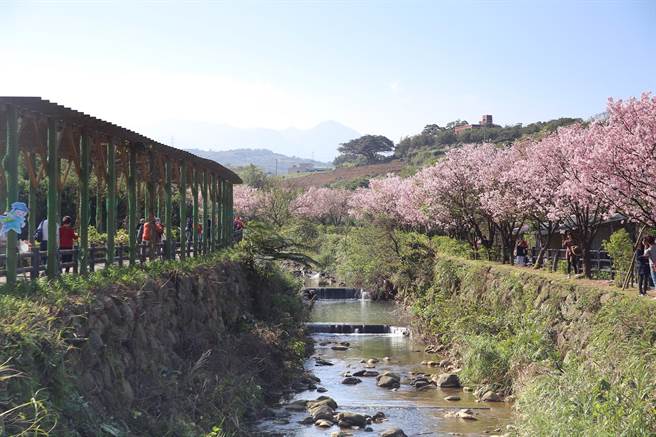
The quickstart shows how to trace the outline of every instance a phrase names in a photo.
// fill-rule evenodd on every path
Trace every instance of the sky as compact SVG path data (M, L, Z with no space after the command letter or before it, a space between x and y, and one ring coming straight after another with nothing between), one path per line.
M608 97L625 98L656 89L656 1L396 1L374 0L334 1L144 2L134 1L0 2L0 95L37 95L160 139L184 143L184 137L174 139L176 122L205 122L241 128L308 128L332 119L365 134L382 134L397 142L402 136L418 133L427 124L462 119L474 122L483 114L493 114L497 124L527 123L565 116L588 117L603 111ZM226 147L208 136L194 144L173 144L180 147Z

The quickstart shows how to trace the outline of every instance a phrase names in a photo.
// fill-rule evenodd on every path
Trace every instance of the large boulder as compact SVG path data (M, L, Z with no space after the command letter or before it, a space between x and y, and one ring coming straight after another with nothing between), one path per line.
M461 387L461 384L458 375L450 373L439 374L436 378L434 375L433 379L438 387L443 388L457 388Z
M377 376L377 386L385 388L396 388L400 387L400 375L390 372L386 372L381 375Z
M502 398L495 392L491 390L487 390L480 398L480 401L485 402L501 402Z
M447 417L452 417L471 421L475 421L478 419L474 416L474 412L470 409L463 409L453 412L449 412L444 416Z
M331 407L333 409L337 409L338 407L336 401L332 398L328 396L320 396L315 400L307 401L306 405L308 409L321 405L327 405Z
M407 437L407 435L399 428L391 428L380 433L379 436L382 437Z
M341 382L343 384L350 385L354 385L358 384L362 382L362 380L356 377L350 376L349 377L345 377Z
M361 414L349 412L341 412L336 415L336 418L340 427L355 427L355 426L364 428L367 424L367 420L365 416Z
M315 422L319 420L325 420L332 421L334 414L334 409L327 405L320 405L309 409L309 412Z

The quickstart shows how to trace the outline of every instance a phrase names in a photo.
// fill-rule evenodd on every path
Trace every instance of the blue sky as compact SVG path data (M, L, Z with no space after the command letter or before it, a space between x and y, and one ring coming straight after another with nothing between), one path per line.
M570 2L496 1L259 1L172 3L154 2L0 2L0 95L39 95L157 137L163 122L172 128L179 119L224 124L244 128L307 128L326 120L336 120L363 133L384 134L397 141L401 136L416 133L427 123L443 123L459 118L475 121L484 113L492 113L498 123L530 122L564 116L586 117L603 111L608 96L621 98L656 90L656 1L574 1Z

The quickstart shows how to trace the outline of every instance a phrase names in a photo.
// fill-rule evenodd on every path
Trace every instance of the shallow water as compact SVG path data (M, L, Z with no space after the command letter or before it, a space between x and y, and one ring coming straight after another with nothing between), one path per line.
M315 366L315 360L310 358L304 366L322 380L319 385L329 390L325 393L310 391L297 394L292 400L303 399L314 399L322 394L332 397L339 405L338 411L349 411L372 415L380 410L389 418L384 423L371 425L375 433L358 430L348 430L355 435L376 435L381 431L393 427L400 427L409 436L439 436L457 433L464 435L488 435L498 428L504 429L511 418L511 409L507 403L477 403L471 394L459 389L437 389L432 386L423 390L417 390L408 384L411 372L430 374L441 373L440 368L431 368L420 365L422 361L440 361L439 355L424 353L424 345L400 334L355 334L347 335L315 334L315 355L333 362L334 366ZM312 313L312 322L324 322L387 324L397 326L406 325L407 320L392 302L352 301L317 301ZM388 370L402 375L401 386L397 391L376 387L376 378L361 377L362 383L355 385L341 385L342 374L347 371L353 372L364 368L360 361L378 357L380 361L374 370L381 373ZM296 423L307 416L306 412L292 412L288 418L289 424L260 423L259 429L296 437L329 435L340 428L321 429L312 425L303 425ZM462 408L473 408L478 421L466 421L455 418L444 418L445 413ZM325 341L337 342L346 341L351 344L347 351L333 351L330 344L320 346ZM455 394L461 397L460 401L445 401L444 397ZM282 415L288 414L283 410L279 410Z

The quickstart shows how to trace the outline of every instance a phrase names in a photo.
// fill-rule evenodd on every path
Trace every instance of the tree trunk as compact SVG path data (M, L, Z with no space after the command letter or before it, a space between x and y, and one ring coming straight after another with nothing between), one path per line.
M544 260L544 256L547 249L545 244L541 245L541 246L534 264L534 269L540 269L542 266Z
M591 269L591 263L589 246L589 242L585 242L587 243L582 244L582 254L583 268L583 272L586 278L592 278Z

